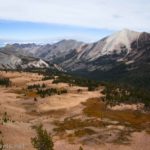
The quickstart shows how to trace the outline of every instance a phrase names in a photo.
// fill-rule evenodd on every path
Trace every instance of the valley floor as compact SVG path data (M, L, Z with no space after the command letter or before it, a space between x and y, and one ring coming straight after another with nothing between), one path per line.
M5 145L5 149L17 150L34 150L34 149L31 143L31 138L35 136L35 132L32 127L41 123L47 131L51 133L55 145L54 150L78 150L81 145L84 150L149 150L150 146L150 113L143 113L132 109L116 110L107 109L101 99L102 95L101 92L101 88L95 91L88 91L88 88L84 87L72 86L66 83L53 84L51 80L42 81L43 76L35 73L15 72L0 72L0 77L9 77L12 83L10 87L0 87L0 139L2 139ZM27 85L40 84L44 84L50 88L66 89L69 92L59 95L45 96L47 97L42 98L33 91L27 89ZM4 122L4 117L8 118L8 122Z

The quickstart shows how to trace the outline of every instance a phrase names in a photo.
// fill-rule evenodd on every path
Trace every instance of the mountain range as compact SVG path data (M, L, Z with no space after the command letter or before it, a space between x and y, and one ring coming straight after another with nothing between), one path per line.
M93 43L87 43L81 42L74 40L63 40L53 44L38 45L33 43L31 44L9 44L4 47L0 49L0 68L8 67L14 68L18 66L23 68L30 67L47 67L51 64L56 64L62 69L72 73L81 75L101 80L123 80L131 77L133 79L138 76L139 82L144 82L149 80L150 70L150 34L145 32L140 32L132 31L128 29L124 29L121 31L117 32L98 41Z

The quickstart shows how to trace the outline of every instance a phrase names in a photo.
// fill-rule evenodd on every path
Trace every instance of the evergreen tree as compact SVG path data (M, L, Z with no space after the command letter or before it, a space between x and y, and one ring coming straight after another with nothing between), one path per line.
M32 144L34 147L35 148L38 150L54 150L53 148L54 146L51 136L49 135L45 129L44 130L42 125L40 125L36 127L35 128L37 135L36 137L32 138L31 139Z

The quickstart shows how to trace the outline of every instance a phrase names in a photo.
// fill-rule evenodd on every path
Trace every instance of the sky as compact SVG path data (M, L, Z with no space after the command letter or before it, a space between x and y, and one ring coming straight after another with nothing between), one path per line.
M148 0L98 0L0 0L0 41L5 41L14 42L18 41L23 42L37 42L41 43L45 42L48 43L57 41L63 39L75 39L81 41L88 42L92 42L96 41L117 31L127 28L131 30L139 31L143 31L150 32L150 1Z

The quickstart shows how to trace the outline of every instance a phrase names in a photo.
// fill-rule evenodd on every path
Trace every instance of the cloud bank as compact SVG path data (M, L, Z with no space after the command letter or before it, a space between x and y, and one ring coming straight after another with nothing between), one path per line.
M127 1L119 0L63 0L0 0L0 20L6 20L25 21L34 22L47 23L51 23L83 27L88 28L106 29L113 30L119 30L123 28L127 28L137 30L141 30L150 31L150 0L125 0Z

